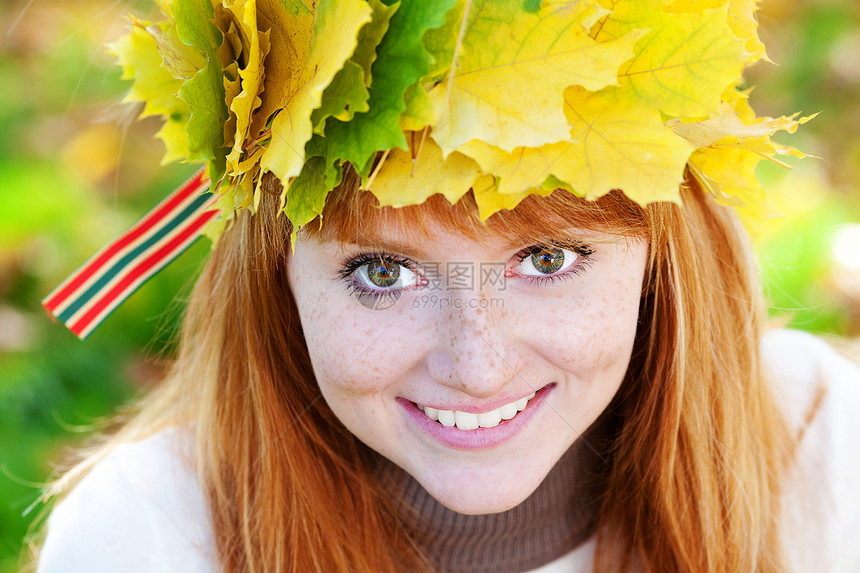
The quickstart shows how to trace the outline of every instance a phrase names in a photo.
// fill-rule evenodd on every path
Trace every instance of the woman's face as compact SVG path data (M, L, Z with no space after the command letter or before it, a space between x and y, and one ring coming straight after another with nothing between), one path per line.
M565 451L585 432L614 396L629 364L636 327L647 249L644 241L569 228L551 245L510 244L504 235L480 242L437 228L415 241L390 224L379 229L374 245L346 244L299 235L289 267L289 275L314 369L324 399L341 422L360 440L407 471L438 501L460 513L491 513L507 510L530 496Z

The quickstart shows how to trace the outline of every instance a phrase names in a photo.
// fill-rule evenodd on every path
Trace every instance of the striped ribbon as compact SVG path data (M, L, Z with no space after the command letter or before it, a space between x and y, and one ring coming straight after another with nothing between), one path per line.
M95 254L41 302L50 315L66 325L78 338L85 339L123 302L143 284L178 256L199 238L207 222L219 214L214 206L218 196L210 192L210 183L204 168L145 215L129 229Z

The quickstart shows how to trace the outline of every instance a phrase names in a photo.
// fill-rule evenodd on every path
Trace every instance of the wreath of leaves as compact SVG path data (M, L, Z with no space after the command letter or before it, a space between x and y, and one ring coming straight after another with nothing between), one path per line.
M619 188L637 202L679 201L679 186L687 169L724 203L761 211L765 196L754 174L759 160L804 154L770 139L779 130L791 132L811 117L758 118L738 89L744 67L767 56L756 33L755 0L483 0L387 3L381 0L159 0L163 20L148 23L131 17L131 31L110 47L133 84L125 99L145 103L141 116L162 115L164 124L158 135L166 145L165 161L206 161L226 218L237 209L256 207L263 173L271 172L284 183L283 209L297 229L321 214L327 193L339 182L343 164L352 164L382 205L401 206L420 203L437 190L453 203L472 188L483 220L502 209L511 209L530 193L546 195L558 186L591 200Z

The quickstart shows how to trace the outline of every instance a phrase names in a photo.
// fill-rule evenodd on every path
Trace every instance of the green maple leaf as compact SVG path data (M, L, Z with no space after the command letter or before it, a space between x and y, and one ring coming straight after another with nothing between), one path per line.
M226 104L221 64L218 49L222 42L222 35L212 22L214 18L214 10L210 0L174 0L168 4L176 24L176 32L181 41L200 50L206 58L207 65L182 84L179 95L191 107L191 116L186 127L188 135L189 160L206 160L210 162L210 176L214 182L219 180L225 169L227 150L224 146L224 125L229 115ZM201 18L201 14L206 14L210 18Z
M359 65L352 61L347 61L328 86L323 93L320 107L314 110L311 116L313 127L315 133L324 134L326 120L331 117L344 121L350 121L356 112L368 112L368 105L369 93L364 81L364 71Z
M391 19L400 6L400 1L389 6L378 0L369 0L372 11L372 20L359 30L358 43L351 60L364 70L364 78L366 86L370 86L372 82L372 65L377 57L377 48L388 31Z
M284 199L283 211L292 224L291 245L295 246L295 238L299 228L311 221L322 213L327 195L330 189L329 180L336 186L341 178L341 170L326 164L325 158L315 155L305 162L300 173L292 182Z
M435 2L410 2L402 4L391 18L388 31L376 51L377 56L372 68L372 84L370 88L369 111L355 114L350 122L334 120L327 121L324 154L328 162L348 161L366 175L370 161L377 151L395 148L406 149L406 140L400 126L400 116L406 109L404 94L409 86L416 83L429 72L434 60L422 43L422 37L427 30L440 26L444 23L445 14L456 0L440 0Z
M352 56L335 76L323 93L320 107L313 111L312 118L315 133L324 134L325 121L330 116L345 122L350 121L356 113L369 111L368 101L370 96L367 87L371 85L372 78L371 67L376 58L376 49L388 29L390 19L397 10L399 3L389 7L378 0L371 0L372 15L371 20L361 28L358 34L358 43Z

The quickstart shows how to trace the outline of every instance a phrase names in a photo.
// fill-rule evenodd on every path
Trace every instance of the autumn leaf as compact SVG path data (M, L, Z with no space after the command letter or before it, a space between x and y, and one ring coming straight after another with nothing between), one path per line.
M122 79L133 80L132 85L122 102L144 102L144 107L139 117L162 116L165 122L157 135L164 142L166 149L163 164L188 156L188 139L184 130L191 112L189 105L176 95L181 85L181 81L175 78L162 64L162 59L155 38L146 31L147 24L135 19L134 24L129 33L108 46L109 51L115 56L123 70Z
M482 221L486 221L489 217L501 210L509 210L514 208L524 199L530 194L536 194L540 196L549 196L553 191L553 189L539 187L531 189L529 193L521 193L516 195L500 193L497 186L497 181L492 175L482 175L473 185L473 193L479 212L479 216Z
M356 112L367 112L369 108L367 103L370 95L364 81L364 72L361 66L352 61L347 61L325 90L322 97L320 106L312 112L311 120L314 132L324 135L325 122L330 116L343 121L350 121Z
M344 0L317 3L315 12L311 13L308 7L295 1L286 5L274 0L259 0L259 14L262 24L270 27L271 50L266 61L265 98L258 114L262 117L274 116L271 126L271 140L261 159L261 174L271 170L282 182L299 175L305 160L303 150L312 134L311 112L320 105L324 90L356 48L358 31L371 17L371 8L362 0Z
M738 145L742 140L750 138L760 138L770 136L781 130L794 133L799 125L805 123L815 116L810 116L796 119L799 114L795 114L789 117L784 116L775 119L769 118L759 118L752 123L746 125L731 108L724 104L724 109L718 117L698 122L683 122L678 119L669 120L667 124L674 132L688 141L696 147L707 147L713 145L719 145L720 139L732 146Z
M348 161L366 177L369 169L371 159L377 151L395 148L406 149L406 140L400 126L400 118L406 107L404 95L408 87L415 84L428 73L433 63L433 58L423 45L422 38L426 31L442 25L446 11L454 4L455 0L440 0L435 2L409 2L401 4L396 13L391 17L388 30L376 51L377 57L372 67L372 87L368 104L370 109L365 113L358 113L348 122L333 120L327 122L323 153L329 163Z
M686 161L693 149L692 145L677 136L663 124L659 112L636 98L630 98L623 87L610 87L597 92L590 92L578 87L570 87L565 92L565 108L574 142L552 166L552 174L588 198L597 198L614 189L621 189L629 197L643 205L656 201L677 201Z
M175 0L169 4L175 22L177 36L185 44L199 49L205 57L207 64L183 84L179 91L180 98L187 102L191 110L191 116L186 126L188 137L188 161L205 160L210 162L210 177L216 181L220 179L225 167L226 150L223 146L224 139L223 124L228 118L220 59L218 53L223 37L213 23L214 10L210 0ZM201 18L201 14L207 14L209 18Z
M784 165L776 156L785 155L806 156L794 148L771 141L770 137L780 130L793 133L799 125L812 119L815 115L796 119L797 114L790 117L770 118L758 118L750 107L745 93L726 92L719 117L699 122L683 122L671 119L667 124L676 133L698 148L690 157L689 164L692 172L707 190L711 192L721 203L738 208L745 218L753 219L767 212L766 196L756 175L756 167L761 160L768 159Z
M749 227L755 222L761 222L771 211L766 194L756 174L756 167L763 157L746 149L723 148L705 148L697 150L692 154L689 164L691 172L700 182L705 190L711 193L718 202L736 209Z
M767 59L764 46L757 35L757 22L755 14L758 8L758 0L707 0L675 0L667 6L663 7L664 11L671 13L696 13L701 14L703 10L708 9L719 8L728 3L728 16L727 23L736 37L746 40L746 49L750 57L749 61L753 62L763 58Z
M629 88L631 94L670 117L707 118L717 114L721 95L726 86L739 82L746 57L744 42L733 35L727 24L727 6L711 10L705 10L700 14L663 14L641 24L650 24L651 30L636 45L637 56L618 70L620 86Z
M300 227L306 224L322 213L326 197L329 190L327 179L323 173L326 167L324 157L317 156L311 158L303 165L302 170L289 187L289 191L284 198L285 202L282 208L284 213L289 219L293 226L291 237L291 244L295 246L295 237Z
M421 204L433 194L440 193L452 204L456 203L472 186L475 181L482 173L476 162L456 151L443 160L441 148L429 137L424 143L421 149L420 161L413 161L411 152L395 149L390 152L379 172L367 188L377 197L381 206L400 207L406 205Z
M245 65L241 69L236 62L238 86L232 84L230 93L226 93L226 100L235 119L235 128L231 138L232 147L226 159L230 167L231 177L244 172L236 168L242 156L249 134L254 112L262 103L260 96L263 86L263 62L270 49L269 32L259 32L257 24L257 8L255 0L238 0L224 7L232 16L233 21L227 39L234 42L233 52L237 55L241 55Z
M429 93L435 112L434 137L446 155L474 138L507 151L519 146L535 147L568 139L564 116L562 93L567 86L578 85L594 90L617 83L617 67L634 56L633 47L640 34L631 34L614 41L596 42L588 34L590 26L603 13L592 3L546 3L536 12L525 11L520 0L500 1L468 4L472 9L466 13L463 3L447 18L445 26L428 37L428 44L437 62L449 62L450 72Z
M314 133L324 134L325 121L330 116L345 122L349 122L356 113L369 111L368 99L370 95L368 89L372 79L371 67L376 58L376 48L387 30L390 19L399 6L399 3L387 7L378 0L373 0L369 3L372 9L371 21L364 25L359 31L356 49L352 56L338 72L323 93L320 106L311 114Z
M748 150L727 148L707 148L697 150L691 155L690 162L700 176L704 175L708 181L706 187L717 197L741 196L748 200L754 196L759 199L763 191L755 173L756 167L762 157Z
M421 85L416 83L408 87L404 96L406 107L400 118L400 126L403 132L412 131L419 131L435 122L435 116L432 102L424 89Z
M630 94L656 107L669 117L709 118L717 113L722 91L739 80L743 66L749 59L745 46L746 41L733 34L729 24L729 5L722 1L707 0L691 2L680 0L673 3L674 13L670 12L664 0L600 0L601 5L613 10L592 27L591 34L597 41L610 41L636 30L649 31L635 46L637 56L619 69L619 84L630 89Z
M232 62L223 71L223 78L225 93L225 102L230 112L224 126L224 143L225 147L230 148L234 146L236 139L237 115L232 111L232 101L242 92L242 87L238 69L238 62ZM228 152L227 170L232 173L232 169L230 163L230 155Z
M545 145L539 148L518 147L509 152L477 140L473 140L460 147L460 152L474 159L480 166L484 173L493 174L496 178L496 192L505 195L518 195L540 186L552 173L556 162L565 160L565 152L574 144L569 141Z
M390 5L386 5L380 0L368 0L372 11L371 21L364 25L359 32L357 45L351 61L361 67L364 72L365 85L369 87L372 82L372 64L376 61L377 55L376 50L389 28L391 18L400 6L400 2L395 2Z
M135 18L131 17L134 24L145 29L147 33L152 36L156 43L158 51L162 59L162 66L169 71L174 78L184 81L189 79L206 66L207 62L204 54L199 50L182 42L178 36L175 25L170 21L148 24Z

